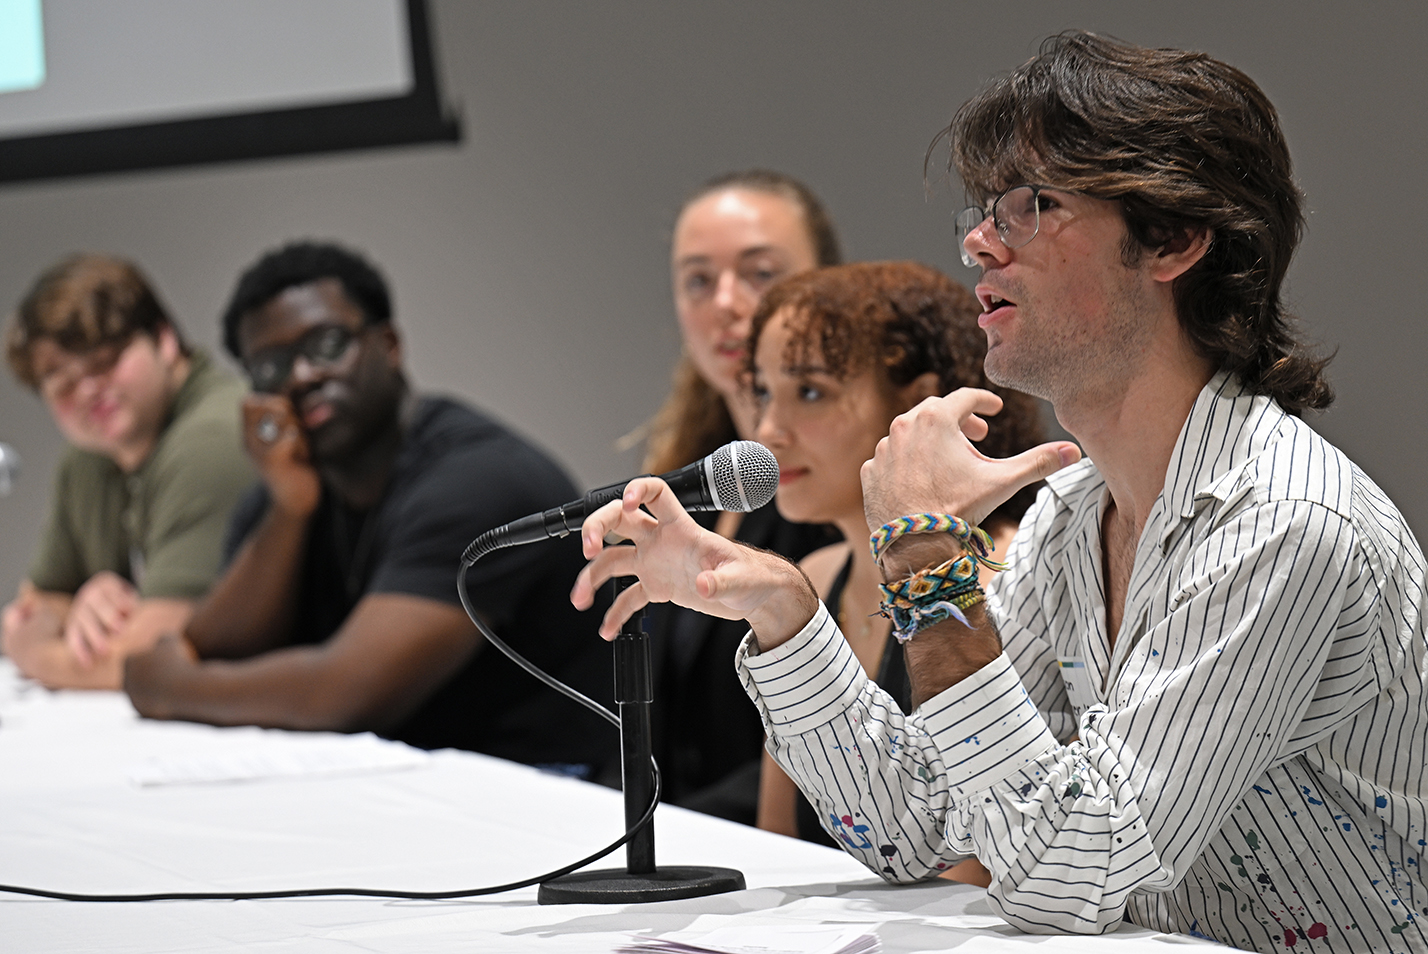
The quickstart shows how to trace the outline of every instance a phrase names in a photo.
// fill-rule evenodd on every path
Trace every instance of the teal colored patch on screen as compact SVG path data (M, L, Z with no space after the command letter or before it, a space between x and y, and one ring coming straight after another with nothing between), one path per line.
M44 38L40 0L0 0L0 93L38 88L45 80Z

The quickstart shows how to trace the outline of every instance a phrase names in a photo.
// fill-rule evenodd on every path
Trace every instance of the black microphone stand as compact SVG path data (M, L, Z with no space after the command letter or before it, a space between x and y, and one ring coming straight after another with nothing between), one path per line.
M540 884L537 901L542 904L577 903L633 903L699 897L746 888L742 873L730 868L698 866L656 866L653 817L626 845L627 868L579 871ZM652 743L651 703L653 698L650 638L643 628L644 611L639 609L624 625L614 643L615 699L619 706L623 792L626 828L633 826L646 812L654 795L654 777L651 763ZM634 578L616 578L613 582L614 596L634 582Z

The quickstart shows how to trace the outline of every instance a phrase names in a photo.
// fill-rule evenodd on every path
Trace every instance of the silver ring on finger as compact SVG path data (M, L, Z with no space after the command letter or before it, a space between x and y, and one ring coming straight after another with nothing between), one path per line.
M258 422L255 429L256 436L263 444L272 444L278 439L280 432L279 426L273 416L265 414Z

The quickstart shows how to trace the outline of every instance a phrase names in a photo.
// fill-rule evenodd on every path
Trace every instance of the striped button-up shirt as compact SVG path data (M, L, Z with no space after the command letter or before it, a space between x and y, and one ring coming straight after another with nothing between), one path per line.
M1197 934L1260 951L1428 951L1428 892L1424 879L1428 744L1428 656L1423 553L1396 508L1359 468L1299 420L1222 373L1199 396L1177 442L1163 488L1140 537L1120 629L1108 650L1100 525L1109 496L1090 461L1054 474L1024 521L988 601L1005 645L1001 657L906 715L867 676L824 609L793 640L762 654L748 637L737 661L746 686L764 716L773 755L814 801L830 833L889 882L923 879L971 854L992 872L991 903L1009 922L1028 931L1090 933L1109 930L1123 918L1151 929Z

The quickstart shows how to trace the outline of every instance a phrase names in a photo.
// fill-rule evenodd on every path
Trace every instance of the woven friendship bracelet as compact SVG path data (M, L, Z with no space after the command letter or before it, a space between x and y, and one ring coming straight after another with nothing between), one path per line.
M964 611L985 598L978 581L977 563L971 555L964 555L932 568L921 571L906 579L879 586L883 597L881 613L893 621L893 636L902 644L922 628L953 617L969 627Z
M915 605L952 597L973 588L978 584L977 565L970 555L963 555L935 567L920 571L908 578L880 585L884 605L908 608Z
M941 600L925 605L921 605L910 608L894 607L889 612L893 622L892 635L901 644L906 643L921 629L954 618L971 629L971 625L964 611L986 600L984 592L978 586L950 600Z
M1006 565L990 559L989 555L994 549L994 544L990 536L982 529L950 514L928 513L917 513L903 516L890 521L871 534L869 543L874 560L880 563L881 554L894 542L907 534L947 532L957 538L968 555L977 562L996 571L1005 569Z

